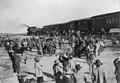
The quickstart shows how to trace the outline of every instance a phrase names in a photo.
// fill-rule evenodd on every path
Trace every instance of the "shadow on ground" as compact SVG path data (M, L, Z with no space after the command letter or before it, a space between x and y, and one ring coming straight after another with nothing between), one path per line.
M43 72L44 75L50 78L54 79L54 76L52 74L45 72Z

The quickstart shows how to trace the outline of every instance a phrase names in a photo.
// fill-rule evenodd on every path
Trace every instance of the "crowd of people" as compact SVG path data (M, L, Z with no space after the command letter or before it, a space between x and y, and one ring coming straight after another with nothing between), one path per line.
M40 61L40 56L46 56L47 53L50 57L51 56L55 53L58 48L61 49L65 45L64 41L67 40L68 42L68 46L69 44L72 49L72 52L69 52L68 50L62 54L60 54L58 59L54 61L53 70L54 74L53 72L54 78L56 83L108 83L106 77L106 75L103 68L101 67L103 64L98 58L96 61L96 57L99 56L102 51L104 51L104 47L105 41L104 43L104 38L99 38L90 34L88 35L82 35L80 31L78 31L70 30L66 38L64 37L59 33L60 34L55 34L54 37L50 38L46 38L42 37L34 38L36 37L27 38L19 39L21 38L10 39L3 42L2 42L4 46L7 51L12 62L13 71L18 74L20 73L20 68L21 56L25 56L23 53L26 51L31 51L35 49L36 49L39 56L35 57L34 61L35 61L34 65L35 71L35 75L37 78L37 83L43 83L43 81L42 64L38 61ZM80 64L76 64L76 63L73 59L74 57L79 58L83 57L81 56L86 56L86 63L88 64L89 68L89 72L90 78L88 79L89 78L85 75L84 75L82 71L81 72L82 67ZM120 62L120 58L117 58L114 62L115 67L115 71L117 82L118 83L120 83ZM24 58L25 63L26 65L27 57Z
M90 75L89 79L88 76L87 76L81 71L82 67L80 64L75 64L73 67L73 63L71 63L72 58L68 59L70 60L64 60L66 61L62 62L62 66L60 66L60 62L59 60L55 60L55 63L53 67L55 79L56 81L56 83L107 83L107 82L104 69L100 66L103 64L98 58L95 62L95 63L92 64L97 66L95 67Z

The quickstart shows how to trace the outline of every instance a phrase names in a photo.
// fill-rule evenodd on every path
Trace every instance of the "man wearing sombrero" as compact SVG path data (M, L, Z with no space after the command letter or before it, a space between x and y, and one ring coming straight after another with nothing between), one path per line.
M100 66L104 64L98 59L97 59L94 64L95 66L96 64L96 68L94 70L93 68L92 79L93 83L107 83L107 80L106 79L104 69Z
M75 67L76 70L74 74L73 75L74 79L74 83L85 83L85 77L81 70L82 66L79 64L78 63Z

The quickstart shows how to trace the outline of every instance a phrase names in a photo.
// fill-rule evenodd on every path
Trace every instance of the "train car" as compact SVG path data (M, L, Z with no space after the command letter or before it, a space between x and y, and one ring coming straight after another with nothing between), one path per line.
M45 35L46 33L46 32L43 28L39 28L36 32L37 37L38 36L41 35Z
M89 22L89 18L85 18L85 19L76 20L77 24L76 28L77 26L77 30L79 30L85 32L89 30L90 28L89 24L90 26Z
M28 35L35 35L35 34L39 28L38 28L35 26L31 27L28 27L27 32Z
M60 28L59 29L62 34L64 30L65 31L66 31L67 33L68 29L67 23L62 23L61 25L60 23Z
M98 33L102 31L100 30L104 28L107 33L108 33L111 28L120 28L120 12L113 12L115 13L110 13L96 16L91 17L91 22L92 20L91 24L91 28L94 29L94 34L95 32Z
M88 18L81 19L79 20L75 20L65 23L56 24L44 26L42 30L46 32L58 31L56 32L62 33L63 31L68 32L70 30L79 30L83 32L87 32L90 33L88 32L92 33L91 32L95 34L98 33L99 33L102 31L100 30L104 28L107 33L111 30L109 29L116 28L120 28L120 12L113 12L115 13L111 13L99 15Z
M58 32L60 27L60 24L54 24L53 27L54 25L54 30Z
M48 26L43 26L43 31L44 29L47 33L47 31L50 32L55 30L54 25L46 25Z
M71 21L67 23L68 30L75 30L76 32L77 28L77 22L75 21Z

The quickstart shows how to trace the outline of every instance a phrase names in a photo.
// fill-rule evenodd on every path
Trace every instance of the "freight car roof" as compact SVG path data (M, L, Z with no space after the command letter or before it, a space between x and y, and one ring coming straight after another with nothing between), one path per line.
M111 15L120 15L120 11L116 12L110 13L108 13L100 15L93 16L90 18L96 18L103 17Z

